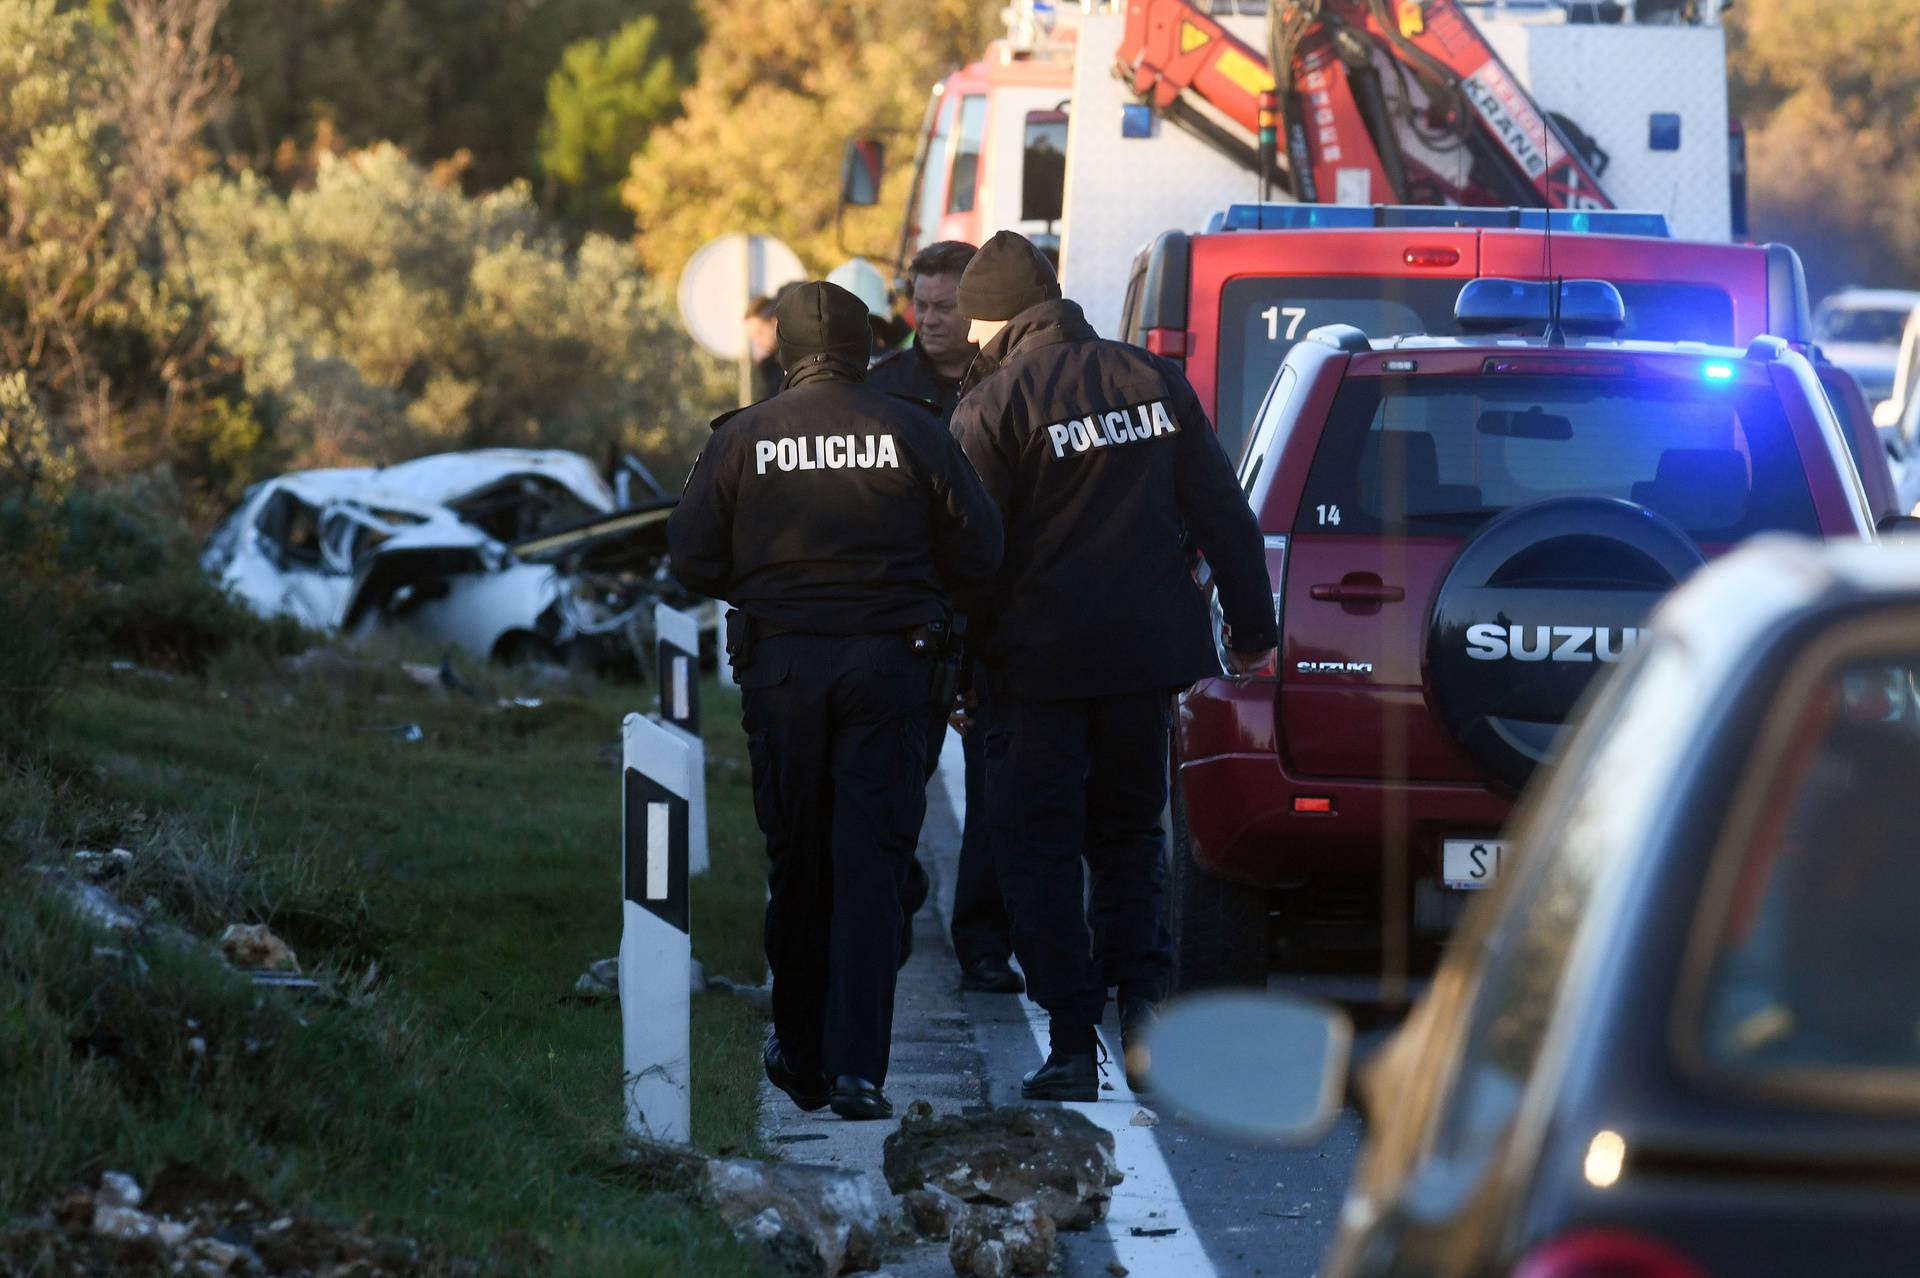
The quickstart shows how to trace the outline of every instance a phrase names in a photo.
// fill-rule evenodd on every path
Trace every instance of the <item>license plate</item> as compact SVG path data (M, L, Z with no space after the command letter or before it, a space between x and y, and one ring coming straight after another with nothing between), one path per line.
M1442 845L1442 882L1445 887L1464 890L1474 890L1491 886L1500 872L1504 858L1511 850L1510 841L1501 839L1445 839Z

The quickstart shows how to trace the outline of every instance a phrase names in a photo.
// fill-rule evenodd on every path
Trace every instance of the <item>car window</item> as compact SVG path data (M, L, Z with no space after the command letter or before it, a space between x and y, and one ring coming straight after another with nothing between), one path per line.
M1554 497L1584 495L1617 497L1650 507L1704 543L1726 543L1766 529L1818 534L1819 527L1796 443L1771 385L1730 385L1661 378L1487 375L1402 378L1352 377L1341 387L1320 438L1300 512L1303 522L1319 510L1340 510L1340 519L1301 525L1300 530L1351 535L1465 534L1501 510Z
M1241 458L1239 471L1243 492L1250 498L1266 457L1274 448L1280 420L1286 411L1298 382L1297 371L1290 365L1282 368L1262 409L1259 425L1249 438L1246 454Z
M1898 345L1910 313L1907 309L1845 307L1832 309L1823 315L1818 340L1836 342L1888 345Z
M961 104L947 204L947 213L961 213L974 209L987 99L982 95L968 95Z
M1838 665L1820 677L1786 740L1790 743L1756 786L1762 807L1753 837L1742 838L1718 873L1731 888L1712 924L1708 977L1695 1030L1704 1061L1718 1070L1748 1079L1835 1081L1864 1071L1903 1074L1920 1089L1920 930L1913 921L1920 896L1920 855L1916 855L1912 796L1920 779L1920 717L1915 710L1920 651Z
M920 179L922 189L918 192L919 206L915 229L921 238L921 246L938 238L937 232L946 194L945 182L947 151L958 105L957 100L950 96L942 96L937 107L934 127L926 141L926 154Z
M1459 336L1452 314L1463 280L1368 277L1249 276L1231 280L1222 291L1216 425L1230 457L1241 446L1249 419L1289 349L1314 328L1331 324L1351 324L1373 338L1415 334ZM1628 319L1618 338L1672 341L1688 340L1725 345L1734 341L1732 298L1725 290L1711 285L1667 282L1617 282Z
M284 569L321 567L322 559L320 511L286 490L274 494L263 507L256 521L256 526L270 552Z
M1222 294L1216 428L1228 457L1239 455L1253 415L1288 351L1314 328L1332 324L1350 324L1375 337L1450 330L1452 312L1462 281L1425 279L1270 277L1239 278L1228 283Z

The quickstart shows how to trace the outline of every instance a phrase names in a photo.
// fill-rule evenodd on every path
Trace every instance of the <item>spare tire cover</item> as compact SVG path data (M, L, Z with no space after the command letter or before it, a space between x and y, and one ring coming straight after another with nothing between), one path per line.
M1433 710L1466 751L1499 781L1518 790L1550 752L1558 733L1597 670L1620 659L1639 637L1641 625L1659 598L1704 562L1699 549L1676 524L1644 506L1613 497L1564 497L1512 509L1491 520L1461 549L1436 595L1427 637L1425 682Z

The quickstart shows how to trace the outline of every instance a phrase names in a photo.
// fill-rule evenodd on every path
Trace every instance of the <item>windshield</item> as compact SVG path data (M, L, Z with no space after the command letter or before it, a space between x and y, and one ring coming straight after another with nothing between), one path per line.
M1465 534L1501 510L1555 497L1582 495L1618 497L1653 508L1703 543L1725 543L1771 528L1817 535L1818 525L1793 436L1771 388L1630 377L1492 375L1349 379L1336 397L1310 471L1299 531L1335 533Z
M1251 419L1288 350L1315 327L1349 323L1373 338L1411 334L1460 335L1452 315L1463 279L1263 276L1232 279L1222 292L1216 424L1221 442L1230 459L1240 456ZM1618 282L1628 321L1618 336L1624 339L1689 340L1724 345L1734 342L1732 298L1713 285L1660 282Z
M1741 1075L1891 1068L1909 1076L1920 1070L1920 929L1914 926L1915 903L1920 901L1920 856L1915 855L1911 797L1920 775L1920 726L1912 707L1920 656L1848 664L1822 678L1780 775L1768 779L1757 836L1741 840L1730 902L1718 925L1699 1030L1708 1062Z
M1911 311L1907 309L1868 308L1836 308L1823 314L1818 337L1820 341L1898 346Z

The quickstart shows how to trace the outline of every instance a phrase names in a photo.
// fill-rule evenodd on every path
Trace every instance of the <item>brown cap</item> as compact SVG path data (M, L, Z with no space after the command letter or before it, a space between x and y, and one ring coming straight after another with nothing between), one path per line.
M975 255L960 278L957 300L962 314L971 320L1009 320L1031 306L1063 296L1052 263L1031 241L1016 232L1004 230L993 235Z

